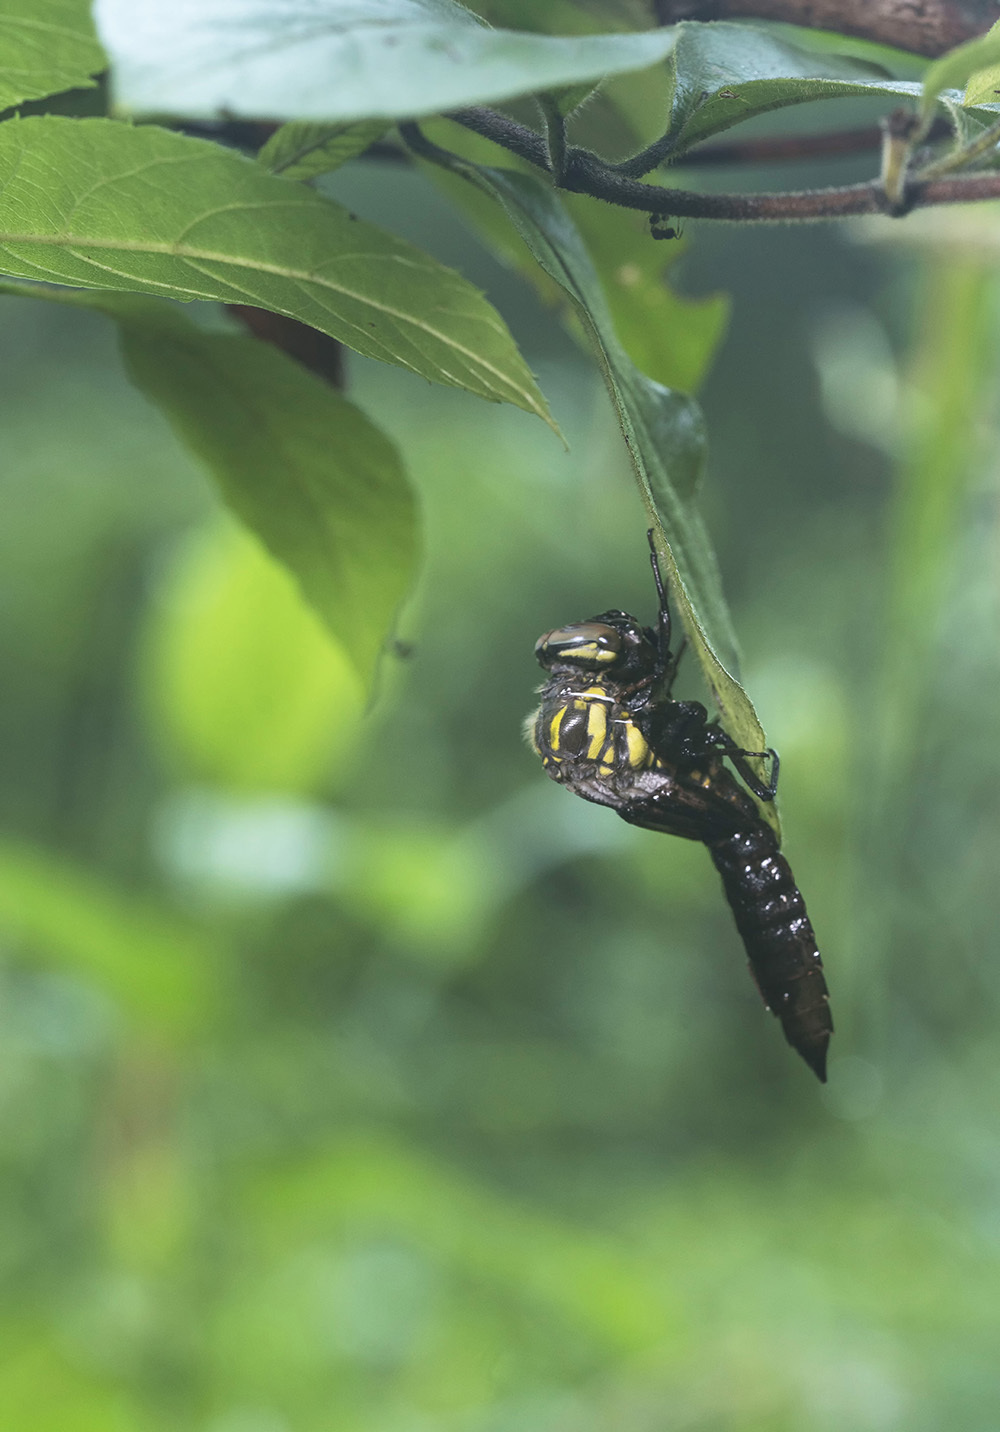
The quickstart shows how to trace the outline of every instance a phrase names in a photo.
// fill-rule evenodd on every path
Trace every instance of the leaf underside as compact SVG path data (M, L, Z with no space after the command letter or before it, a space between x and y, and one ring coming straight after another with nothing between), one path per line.
M209 142L173 134L153 126L139 128L103 119L73 120L48 115L0 124L0 188L5 196L0 228L0 271L20 277L89 288L136 292L182 300L203 299L260 306L300 320L364 355L401 366L421 376L496 401L510 402L551 422L545 401L499 314L471 284L414 247L362 221L303 185L265 174L255 163Z

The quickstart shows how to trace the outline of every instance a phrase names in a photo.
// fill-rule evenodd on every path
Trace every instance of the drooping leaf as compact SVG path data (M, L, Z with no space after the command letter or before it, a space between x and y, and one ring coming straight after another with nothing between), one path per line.
M125 354L133 379L165 411L187 445L206 462L231 509L294 575L368 690L398 608L413 580L418 546L415 502L396 449L354 404L270 346L239 336L204 333L170 313L155 317L144 311L134 317L119 312Z
M336 120L409 118L585 82L655 64L672 49L675 34L669 27L640 33L555 36L491 28L453 0L240 0L178 0L166 7L161 0L97 0L96 15L100 34L113 60L116 101L129 112L216 117L221 113L258 118Z
M93 87L95 74L105 68L106 60L97 39L88 0L7 0L0 11L0 110L71 89Z
M668 62L676 78L668 133L673 141L672 151L676 154L715 134L764 112L810 101L857 95L917 97L922 89L919 82L896 80L860 60L814 53L755 25L732 22L683 22L677 26L679 40Z
M244 336L204 331L171 305L127 295L84 295L61 290L39 290L40 296L102 311L119 324L126 361L137 385L163 410L185 443L207 464L229 507L291 573L351 663L362 687L369 691L396 612L412 581L418 546L415 501L395 447L354 404L271 345ZM3 290L24 294L25 286L7 283Z
M258 163L270 173L302 181L330 172L362 153L383 136L387 126L382 120L332 125L297 121L291 121L281 126L270 138L256 156Z
M681 621L690 638L727 730L747 750L763 750L766 742L751 701L734 675L737 663L736 640L722 593L716 559L694 499L704 457L705 441L702 414L694 401L649 379L633 365L617 339L597 275L566 210L549 187L533 176L454 160L454 168L497 198L541 267L568 295L593 343L631 459Z
M545 402L500 316L472 285L415 248L367 224L304 186L262 173L255 163L206 141L102 119L74 120L44 115L0 125L0 182L5 200L0 225L0 272L86 288L137 292L186 300L197 298L256 305L299 319L362 353L494 401L509 401L550 421Z

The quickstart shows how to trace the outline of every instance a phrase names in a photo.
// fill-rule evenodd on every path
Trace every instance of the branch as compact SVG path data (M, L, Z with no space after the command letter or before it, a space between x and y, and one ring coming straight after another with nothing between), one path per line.
M999 18L996 0L652 0L657 23L667 25L683 19L714 20L755 18L783 21L807 27L829 30L901 48L931 58L985 32Z
M621 207L671 217L753 222L820 221L857 215L890 214L898 217L917 207L1000 197L1000 172L994 171L910 181L890 198L880 180L854 185L793 192L737 194L693 192L644 183L624 175L587 150L569 146L565 153L561 189L592 196ZM490 139L539 168L548 171L547 145L541 136L501 114L482 109L455 111L446 117ZM400 134L411 149L427 158L453 166L464 162L427 141L415 124L400 124Z

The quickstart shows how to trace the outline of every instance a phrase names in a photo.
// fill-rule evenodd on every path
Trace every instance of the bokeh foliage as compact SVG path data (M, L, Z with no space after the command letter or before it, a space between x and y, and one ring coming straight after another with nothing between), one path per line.
M952 420L961 323L997 304L987 271L954 280L947 248L914 260L827 234L701 235L688 280L734 291L734 334L704 395L716 432L709 508L754 679L784 754L787 840L826 952L839 1029L828 1094L812 1088L757 1002L704 851L629 828L546 783L517 735L534 680L531 644L541 628L613 603L650 610L640 513L595 375L504 273L468 247L545 378L570 454L541 425L358 362L351 393L405 441L425 512L429 562L376 710L363 727L320 676L289 589L233 637L233 591L252 613L268 562L226 535L202 477L128 382L105 318L7 297L2 341L18 399L3 430L6 473L3 780L8 813L0 863L0 912L5 942L2 1051L4 1334L0 1399L18 1428L208 1429L213 1432L331 1429L790 1429L987 1427L997 1389L996 970L996 620L995 343L981 339L964 422ZM920 573L913 668L923 714L908 735L875 739L896 690L884 643L912 605L899 596ZM363 167L342 180L345 196L380 220L380 172ZM443 223L440 201L414 176L406 189L414 225ZM938 502L923 452L952 493L947 521L919 521L920 503ZM310 703L328 724L325 742L301 720Z
M702 391L714 444L704 498L753 689L782 758L786 844L822 940L838 1024L828 1090L813 1086L758 1003L705 851L628 827L551 786L518 736L538 676L530 651L540 630L613 605L652 612L642 513L598 375L522 281L490 258L423 176L362 161L338 174L329 191L348 209L459 268L504 312L570 443L568 454L543 424L365 360L351 360L349 398L406 452L423 513L428 561L365 715L354 671L261 545L230 525L202 469L132 382L143 374L102 309L4 298L2 465L0 964L0 1410L18 1432L664 1432L872 1432L991 1428L1000 1391L997 890L1000 825L996 286L984 232L957 215L904 254L867 231L718 232L701 225L676 269L692 295L733 294L733 331ZM206 344L241 343L200 313ZM612 280L614 244L595 248Z

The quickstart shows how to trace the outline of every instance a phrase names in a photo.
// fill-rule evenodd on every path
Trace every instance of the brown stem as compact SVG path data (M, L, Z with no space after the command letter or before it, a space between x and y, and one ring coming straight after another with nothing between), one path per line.
M561 189L586 194L618 206L661 216L752 222L821 221L857 215L890 213L898 217L919 206L1000 198L1000 172L973 173L904 184L890 197L879 180L849 186L780 193L703 193L644 183L616 171L587 150L571 147L567 151ZM447 117L485 136L543 170L548 170L548 156L543 138L505 116L483 109L455 111ZM400 123L400 135L414 152L448 167L462 167L464 161L428 141L415 123Z
M684 19L711 20L757 18L783 21L807 27L829 30L890 45L924 56L935 57L961 43L985 32L999 18L996 0L653 0L654 15L661 26Z
M891 202L879 181L841 187L782 193L712 194L676 190L630 181L617 181L614 186L601 184L601 178L590 165L571 162L563 187L605 199L620 206L669 216L750 222L813 221L872 214L890 214L899 217L917 207L1000 198L1000 171L984 172L911 183L899 200Z

